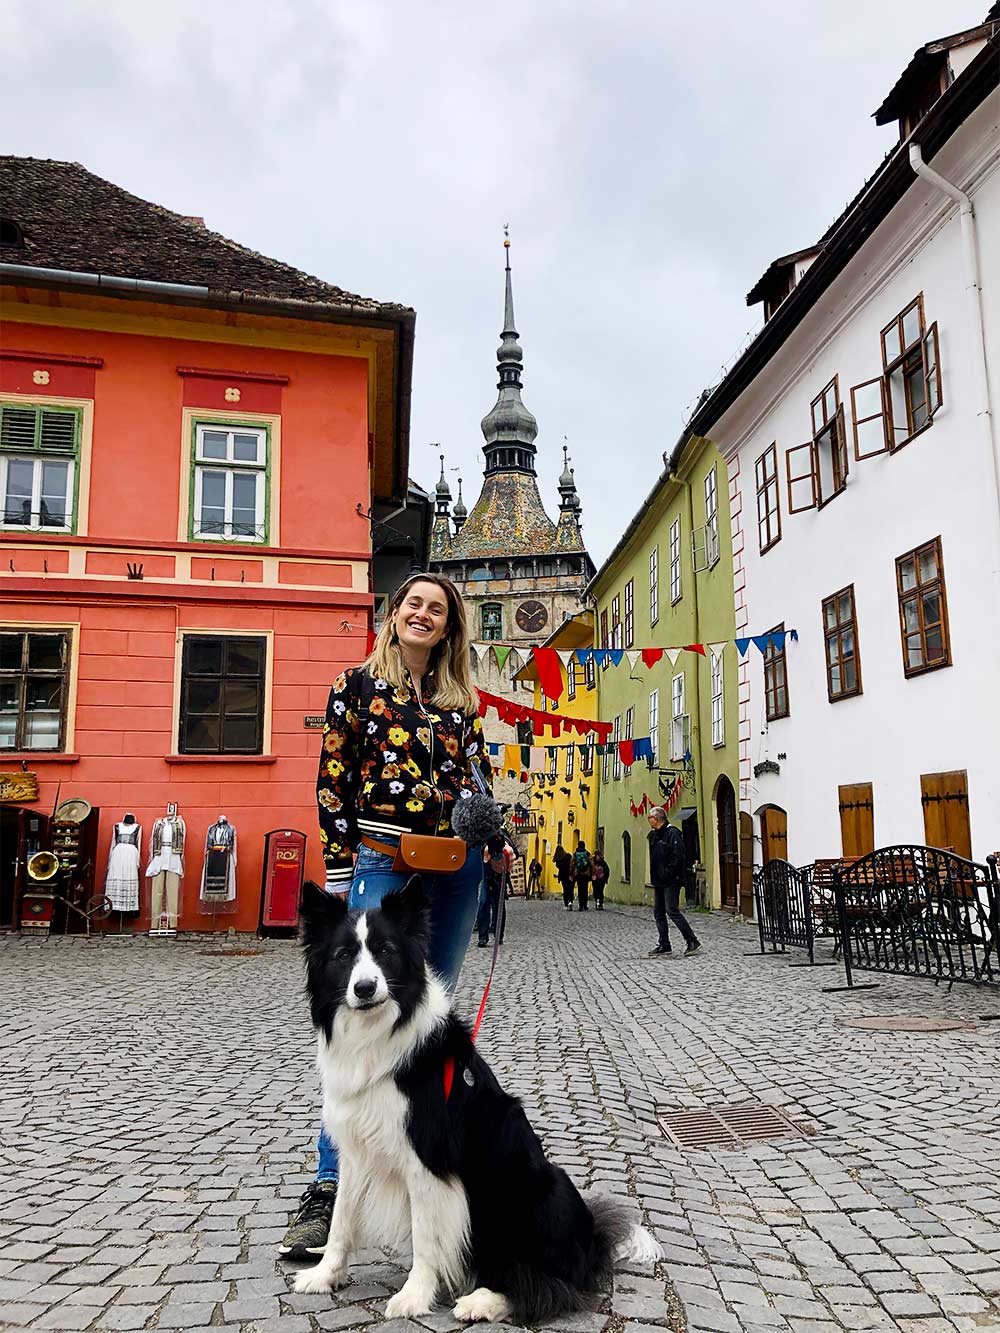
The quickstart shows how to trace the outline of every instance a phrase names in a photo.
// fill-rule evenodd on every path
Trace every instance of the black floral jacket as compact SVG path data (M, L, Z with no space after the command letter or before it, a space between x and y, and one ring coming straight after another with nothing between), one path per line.
M378 678L367 686L365 698L370 700L365 736L361 736L362 684L365 671L353 667L335 679L329 695L317 787L321 845L327 869L327 883L349 883L353 872L353 855L364 832L375 838L410 832L429 834L450 832L451 811L457 798L476 791L469 767L476 762L488 783L492 774L484 748L481 718L421 703L410 685L401 690ZM433 695L433 682L425 677L422 688L427 696Z

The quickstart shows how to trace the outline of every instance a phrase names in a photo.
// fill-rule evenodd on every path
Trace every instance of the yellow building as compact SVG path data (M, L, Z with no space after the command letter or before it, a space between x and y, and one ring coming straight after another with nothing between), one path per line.
M542 865L542 887L547 894L561 894L553 857L560 843L570 853L582 842L594 852L596 827L596 788L595 737L592 733L586 741L574 732L554 739L549 735L532 737L530 744L545 748L544 772L531 774L530 808L532 825L527 835L526 862L536 858ZM597 717L597 693L593 662L585 669L571 657L568 663L561 661L565 692L555 705L544 697L533 660L515 675L515 681L534 685L534 708L589 720ZM565 653L578 648L593 647L594 616L587 612L566 619L542 645Z

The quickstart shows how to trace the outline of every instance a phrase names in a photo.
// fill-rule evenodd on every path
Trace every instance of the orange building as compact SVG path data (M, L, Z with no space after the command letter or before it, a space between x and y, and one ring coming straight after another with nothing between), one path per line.
M96 808L74 876L55 877L55 892L84 905L102 892L114 829L128 811L142 827L139 912L114 912L99 929L150 927L149 841L153 823L174 802L187 828L178 928L256 928L260 919L265 832L282 828L307 833L306 872L322 878L314 795L319 733L315 728L334 674L364 657L372 616L370 511L375 503L405 502L414 313L355 296L206 231L204 224L139 200L72 163L0 158L0 506L0 928L19 924L27 857L53 837L48 824L56 796L78 798ZM238 832L234 896L205 897L201 884L207 832L222 813ZM69 931L87 927L82 914L60 902L55 916Z

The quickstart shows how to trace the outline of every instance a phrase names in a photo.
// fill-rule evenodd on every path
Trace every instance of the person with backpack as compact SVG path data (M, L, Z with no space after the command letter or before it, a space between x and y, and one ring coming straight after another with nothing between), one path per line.
M526 899L537 898L542 898L542 893L541 880L543 869L541 862L536 857L531 860L529 868L529 875L526 892Z
M669 823L666 810L661 806L654 806L648 813L651 878L654 891L654 917L658 932L658 943L649 956L672 955L668 926L668 919L676 926L686 943L685 956L692 956L701 950L701 945L679 907L679 897L687 868L687 857L683 838L679 830Z
M596 853L592 860L591 883L596 910L604 911L604 894L610 873L608 864L601 853Z
M588 910L589 887L591 882L592 866L590 854L582 840L574 853L573 866L578 895L579 911L583 912Z

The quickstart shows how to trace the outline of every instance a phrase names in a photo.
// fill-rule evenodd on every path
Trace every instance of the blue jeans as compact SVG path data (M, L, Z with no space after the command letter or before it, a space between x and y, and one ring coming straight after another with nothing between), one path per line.
M423 874L424 886L430 905L430 936L428 962L452 992L456 987L469 942L480 898L484 865L479 848L469 847L466 861L461 870L445 874ZM358 853L348 899L350 909L376 910L384 895L405 885L410 877L410 871L395 872L391 869L392 857L361 845ZM322 1127L317 1144L319 1158L317 1181L337 1180L339 1171L337 1150ZM380 835L381 841L394 841Z

